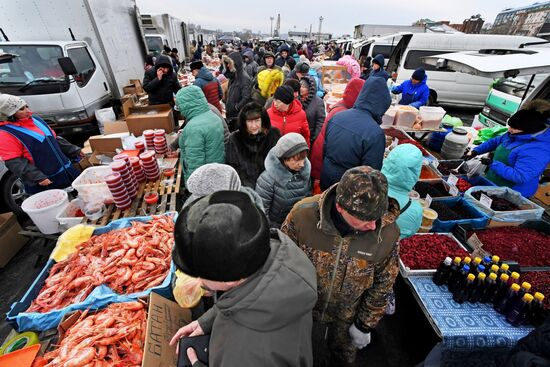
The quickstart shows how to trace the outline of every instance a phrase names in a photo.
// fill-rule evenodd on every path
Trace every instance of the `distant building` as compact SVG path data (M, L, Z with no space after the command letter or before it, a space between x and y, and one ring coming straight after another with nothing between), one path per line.
M550 1L542 3L535 3L528 6L516 8L508 8L501 11L497 16L489 33L500 34L547 37L548 37L550 32Z
M484 23L484 21L478 13L477 15L473 15L468 19L464 19L461 31L464 33L473 34L478 34L480 33Z
M382 36L396 33L401 32L406 32L421 33L425 32L425 26L390 25L366 24L355 25L354 32L354 38L360 39L361 38L367 38L377 36Z
M316 32L308 32L288 31L288 39L301 43L307 42L311 40L315 41L320 40L320 42L329 42L332 38L332 33L321 33L320 35Z

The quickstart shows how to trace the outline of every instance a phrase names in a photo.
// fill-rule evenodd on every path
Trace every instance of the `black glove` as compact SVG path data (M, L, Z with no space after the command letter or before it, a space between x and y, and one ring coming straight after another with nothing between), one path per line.
M492 162L492 158L486 157L482 158L481 157L480 161L482 164L488 167L490 166Z
M462 158L465 160L469 160L477 156L479 154L473 150L468 150L463 156Z

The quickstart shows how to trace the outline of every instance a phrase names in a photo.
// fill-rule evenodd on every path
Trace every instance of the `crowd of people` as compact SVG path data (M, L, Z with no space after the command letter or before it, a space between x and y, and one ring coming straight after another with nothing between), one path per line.
M179 148L187 198L176 223L173 259L178 269L191 276L199 277L205 290L219 295L216 303L197 320L177 331L172 343L185 336L210 335L209 365L337 366L353 364L357 352L371 342L371 333L385 314L394 312L393 285L398 272L399 239L416 234L421 224L422 208L407 195L421 175L422 153L416 146L407 143L394 148L385 159L386 137L380 126L382 117L392 103L391 93L402 94L400 103L418 107L427 104L429 96L426 71L418 68L404 84L389 87L382 54L360 64L349 52L322 50L346 68L350 77L341 101L326 110L320 63L315 57L322 48L311 43L292 48L285 44L274 50L267 44L255 46L245 43L240 46L197 46L189 66L195 84L181 88L176 73L184 67L173 48L147 61L143 84L151 104L171 103L185 121L172 148ZM80 155L80 150L57 136L39 117L34 117L20 97L0 95L0 135L5 143L0 148L0 156L31 192L66 185L73 175L68 157ZM533 153L548 150L548 131L544 115L533 109L519 111L510 121L510 132L471 151L468 157L497 150L489 172L504 185L531 192L536 185L532 179L549 163ZM210 70L203 60L204 56L220 52L220 70ZM195 367L202 365L192 347L185 351ZM222 80L228 80L227 91L222 90Z

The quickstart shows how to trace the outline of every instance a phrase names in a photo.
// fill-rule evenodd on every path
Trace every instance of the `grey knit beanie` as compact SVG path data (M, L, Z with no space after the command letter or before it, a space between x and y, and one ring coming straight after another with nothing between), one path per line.
M190 176L187 181L187 188L192 194L200 197L212 194L212 193L223 190L233 190L238 191L241 187L241 181L235 169L229 165L216 163L210 163L197 168Z
M289 158L303 151L307 151L309 148L304 137L300 134L292 132L281 137L274 148L277 158L284 159Z

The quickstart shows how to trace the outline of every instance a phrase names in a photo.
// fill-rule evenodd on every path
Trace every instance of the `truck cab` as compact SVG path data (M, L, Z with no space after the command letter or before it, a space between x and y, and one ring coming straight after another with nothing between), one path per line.
M423 58L424 62L441 70L445 69L494 79L494 81L485 101L482 111L475 120L485 127L500 126L506 126L508 120L525 102L535 99L541 99L550 100L550 48L539 45L514 49L484 49L477 51L461 52L444 54Z
M159 34L145 34L145 40L148 54L155 56L157 56L161 54L163 50L164 46L169 46L167 41L166 36Z
M48 122L57 133L64 135L79 133L88 133L96 130L95 111L108 104L112 96L104 71L87 43L83 41L41 41L39 42L0 42L0 54L4 54L0 66L0 92L19 96L26 101L33 112ZM77 72L73 75L66 75L58 62L62 58L70 58Z

